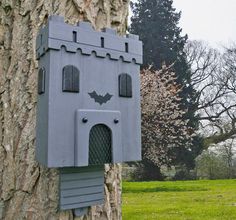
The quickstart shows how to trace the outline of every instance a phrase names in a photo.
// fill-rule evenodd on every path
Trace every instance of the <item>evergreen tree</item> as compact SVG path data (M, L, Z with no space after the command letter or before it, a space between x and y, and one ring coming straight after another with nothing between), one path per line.
M196 92L191 85L191 73L190 68L187 63L186 55L184 51L184 47L187 41L187 35L181 36L182 29L178 26L181 15L181 12L176 12L176 9L172 7L173 0L140 0L137 2L130 4L133 11L133 15L131 19L131 23L130 32L134 34L138 34L143 42L143 53L144 57L143 68L147 68L150 64L155 69L160 70L163 64L168 66L173 64L173 72L175 72L177 78L176 82L182 86L182 91L180 95L181 99L181 103L180 105L183 110L187 110L183 118L189 120L188 122L189 134L193 133L198 127L198 119L195 113L197 109ZM170 152L177 159L172 163L180 164L184 164L190 168L194 167L194 158L197 156L195 152L201 152L201 138L195 137L189 147L172 149ZM189 141L183 140L182 142L183 146Z
M185 54L183 52L184 46L187 40L187 35L181 36L182 29L178 27L178 24L180 19L181 13L177 13L172 6L172 0L140 0L136 3L132 3L131 6L134 14L130 21L132 21L130 29L131 32L139 35L144 44L144 60L143 67L148 67L151 63L155 69L161 69L162 64L164 63L168 66L175 62L175 73L178 68L177 74L185 75L187 67Z

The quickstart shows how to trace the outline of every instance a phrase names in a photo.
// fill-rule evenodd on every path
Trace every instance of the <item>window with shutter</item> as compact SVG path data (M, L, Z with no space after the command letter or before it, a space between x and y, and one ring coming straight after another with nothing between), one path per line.
M119 95L120 97L124 97L131 98L132 96L132 79L130 75L125 73L123 73L119 75Z
M44 68L40 68L39 72L38 73L38 94L43 94L45 91L45 70Z
M62 87L63 92L73 92L78 93L79 91L79 71L76 67L71 65L68 65L63 68L63 89Z

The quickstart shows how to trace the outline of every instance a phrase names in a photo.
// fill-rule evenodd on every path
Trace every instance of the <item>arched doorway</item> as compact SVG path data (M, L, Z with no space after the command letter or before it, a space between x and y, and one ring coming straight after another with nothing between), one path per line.
M111 163L112 161L112 132L109 127L103 124L97 124L91 128L89 136L89 165L96 165L100 164Z

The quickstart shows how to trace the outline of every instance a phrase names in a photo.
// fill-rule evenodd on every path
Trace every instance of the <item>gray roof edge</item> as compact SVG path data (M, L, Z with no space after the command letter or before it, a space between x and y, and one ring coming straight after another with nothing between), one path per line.
M89 45L82 44L54 39L49 38L48 41L44 42L36 51L37 59L41 59L39 58L44 55L47 51L51 49L56 50L60 50L64 47L67 52L71 52L76 53L77 51L81 51L81 54L86 55L90 55L95 52L96 57L99 57L104 58L108 56L111 60L117 60L121 59L125 62L130 62L130 63L134 61L137 64L142 64L143 59L142 55L135 54L118 51L105 48L96 47Z
M36 45L37 59L39 59L44 53L50 49L60 50L63 45L65 47L67 52L75 52L79 49L81 50L82 54L89 55L94 51L97 57L105 57L109 54L111 59L118 60L121 56L124 62L132 62L134 59L136 64L142 64L142 43L139 39L138 35L129 34L123 37L118 35L115 29L108 28L104 28L101 32L94 30L92 26L89 22L80 21L77 26L71 25L64 22L64 18L60 16L54 15L49 17L47 25L41 28L37 36ZM105 45L102 47L100 43L101 38L105 38ZM76 36L76 41L73 40L72 33L76 32L78 36ZM126 52L126 45L126 43L129 44Z

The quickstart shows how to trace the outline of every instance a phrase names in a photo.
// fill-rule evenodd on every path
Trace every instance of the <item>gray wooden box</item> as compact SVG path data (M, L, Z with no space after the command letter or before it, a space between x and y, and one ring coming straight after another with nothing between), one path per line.
M62 17L52 16L45 27L40 30L37 38L36 49L39 66L38 100L36 138L36 157L38 161L48 167L79 167L98 164L111 163L140 160L141 156L140 83L139 72L142 61L142 44L137 35L118 36L114 29L106 29L102 32L98 32L93 29L90 23L80 22L77 27L65 23ZM105 152L105 157L101 151ZM94 149L98 151L93 153Z
M141 160L141 129L140 96L140 85L139 72L142 61L142 44L136 35L118 36L114 29L105 29L101 32L94 31L90 23L80 22L77 27L65 23L63 18L59 16L51 16L46 24L38 33L36 44L36 52L39 63L38 84L37 120L36 135L36 159L45 166L60 168L59 180L60 209L76 209L76 213L82 213L86 207L103 203L104 197L104 164L138 160Z

